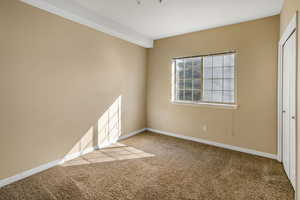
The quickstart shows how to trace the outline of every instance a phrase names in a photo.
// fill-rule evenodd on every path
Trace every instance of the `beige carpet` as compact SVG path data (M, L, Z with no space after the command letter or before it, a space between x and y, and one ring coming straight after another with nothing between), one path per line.
M99 151L38 174L0 189L0 200L109 200L181 200L293 200L293 190L282 168L281 164L274 160L259 157L174 138L155 134L147 132L123 141L112 150Z

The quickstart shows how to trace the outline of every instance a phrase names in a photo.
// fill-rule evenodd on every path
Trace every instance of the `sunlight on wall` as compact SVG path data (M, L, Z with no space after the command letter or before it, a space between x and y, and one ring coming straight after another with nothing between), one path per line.
M73 147L68 153L67 155L68 155L80 152L85 152L83 151L90 149L88 148L93 148L94 144L93 146L94 131L94 127L90 127L88 131L84 135Z
M62 163L63 166L69 166L89 164L107 162L132 159L153 157L154 155L124 144L117 142L121 134L121 112L122 98L120 95L114 102L102 115L97 122L95 128L92 126L74 146L64 159L65 163ZM97 151L94 151L96 147L101 149Z
M75 157L92 151L96 148L100 148L116 143L121 134L121 112L122 96L119 96L113 103L102 115L98 120L95 127L91 126L88 130L72 148L65 156L65 160L69 160Z
M101 117L98 121L98 139L97 143L99 147L107 146L107 145L115 143L117 141L121 134L121 103L122 99L120 95L116 100L107 110Z

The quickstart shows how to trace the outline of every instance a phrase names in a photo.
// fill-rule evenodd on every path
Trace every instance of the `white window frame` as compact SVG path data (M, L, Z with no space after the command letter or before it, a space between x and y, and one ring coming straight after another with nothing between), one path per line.
M229 51L225 52L219 53L214 53L210 54L193 56L181 57L177 57L172 59L172 66L171 91L171 103L174 104L178 105L197 106L201 106L216 107L223 108L236 109L238 108L237 99L237 52L235 51ZM176 68L175 64L177 59L185 59L192 58L201 57L210 56L222 55L224 54L235 54L234 69L234 102L232 103L220 103L216 102L198 101L199 102L191 101L186 101L176 100L175 96L176 94ZM203 79L203 75L202 73L202 78L200 79Z

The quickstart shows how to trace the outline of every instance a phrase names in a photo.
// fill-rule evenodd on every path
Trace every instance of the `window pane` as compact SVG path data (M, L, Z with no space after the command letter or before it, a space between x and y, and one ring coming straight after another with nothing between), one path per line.
M179 79L183 79L184 77L184 64L183 60L178 60L180 59L176 60L176 75Z
M176 91L176 99L179 100L184 100L184 90L180 90Z
M234 67L224 67L224 78L234 78Z
M207 56L191 57L193 58L176 59L175 62L175 91L175 95L174 99L181 101L207 102L220 103L234 103L235 91L235 53L228 53L226 54L222 54Z
M212 77L213 68L209 67L204 67L203 69L204 73L203 71L204 74L203 75L205 79L209 78L213 78Z
M200 68L202 60L202 58L200 57L196 57L198 58L193 58L193 66L196 67Z
M184 64L184 60L178 59L176 60L177 70L183 70Z
M192 89L192 80L185 80L185 89Z
M200 78L201 76L201 60L200 58L198 59L194 59L193 66L193 78Z
M234 103L234 95L233 91L230 92L224 91L224 98L223 96L224 100L222 100L226 103Z
M196 101L200 101L201 99L201 91L199 90L194 90L193 93L193 100Z
M212 79L204 79L203 84L204 89L207 90L212 90L213 89L212 86Z
M213 90L222 90L223 88L223 83L222 79L215 79L217 80L213 80Z
M222 102L222 98L223 92L221 91L213 91L212 94L214 103L215 102Z
M200 77L201 79L201 71L200 66L198 67L194 67L193 70L193 78L199 79Z
M184 79L184 71L182 70L183 71L179 71L178 75L179 79Z
M234 54L228 54L224 56L224 66L234 66Z
M234 79L224 79L224 90L234 90Z
M203 59L203 66L206 67L212 67L212 56L205 56Z
M213 56L213 66L216 67L222 67L223 65L223 55L219 55L217 56Z
M199 79L194 79L193 82L193 89L201 89L201 80Z
M203 98L201 99L204 101L211 102L212 100L212 93L213 92L204 90L203 94Z
M193 62L193 58L186 58L185 61L185 67L192 67Z
M185 90L185 100L187 101L191 101L192 99L192 90Z
M213 70L213 78L222 78L223 76L223 67L214 67Z
M177 83L177 89L184 89L184 81L182 80L178 80Z
M185 71L185 79L192 79L192 64L190 63L187 64L186 62Z

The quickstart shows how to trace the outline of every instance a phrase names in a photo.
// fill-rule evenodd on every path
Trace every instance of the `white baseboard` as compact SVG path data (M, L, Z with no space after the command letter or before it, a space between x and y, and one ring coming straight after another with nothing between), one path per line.
M172 133L164 131L154 129L150 128L147 128L147 130L156 133L161 134L178 138L192 141L210 145L223 148L241 152L245 153L259 156L269 158L278 160L277 159L277 155L263 152L260 152L255 150L244 148L239 147L221 143L211 141L193 137L189 136L185 136L181 134Z
M0 188L4 186L20 180L25 178L43 171L53 167L61 163L61 160L57 160L50 162L32 169L28 170L13 176L0 180Z
M56 166L62 164L67 161L73 159L74 159L85 154L95 151L95 150L103 148L109 145L110 144L104 144L100 146L91 147L84 150L80 152L78 152L68 155L67 154L64 158L53 161L37 167L20 173L10 177L4 179L0 179L0 188L10 184L28 177ZM146 130L146 128L145 128L137 131L135 131L119 138L118 141L131 137Z
M120 141L128 138L143 132L147 130L147 128L143 128L143 129L138 130L130 133L126 135L119 137L118 141Z
M206 144L223 148L233 150L250 154L269 158L273 159L277 159L277 155L267 153L249 149L234 146L215 142L202 139L168 132L154 129L150 128L145 128L139 130L120 137L118 140L119 141L123 140L143 132L148 130L154 133L157 133L178 138L192 141ZM7 185L20 180L48 169L63 163L66 161L76 158L80 156L91 152L95 150L103 148L108 145L107 143L107 145L103 145L89 148L84 150L83 151L68 155L61 159L50 162L32 169L23 172L13 176L3 179L0 180L0 188Z

